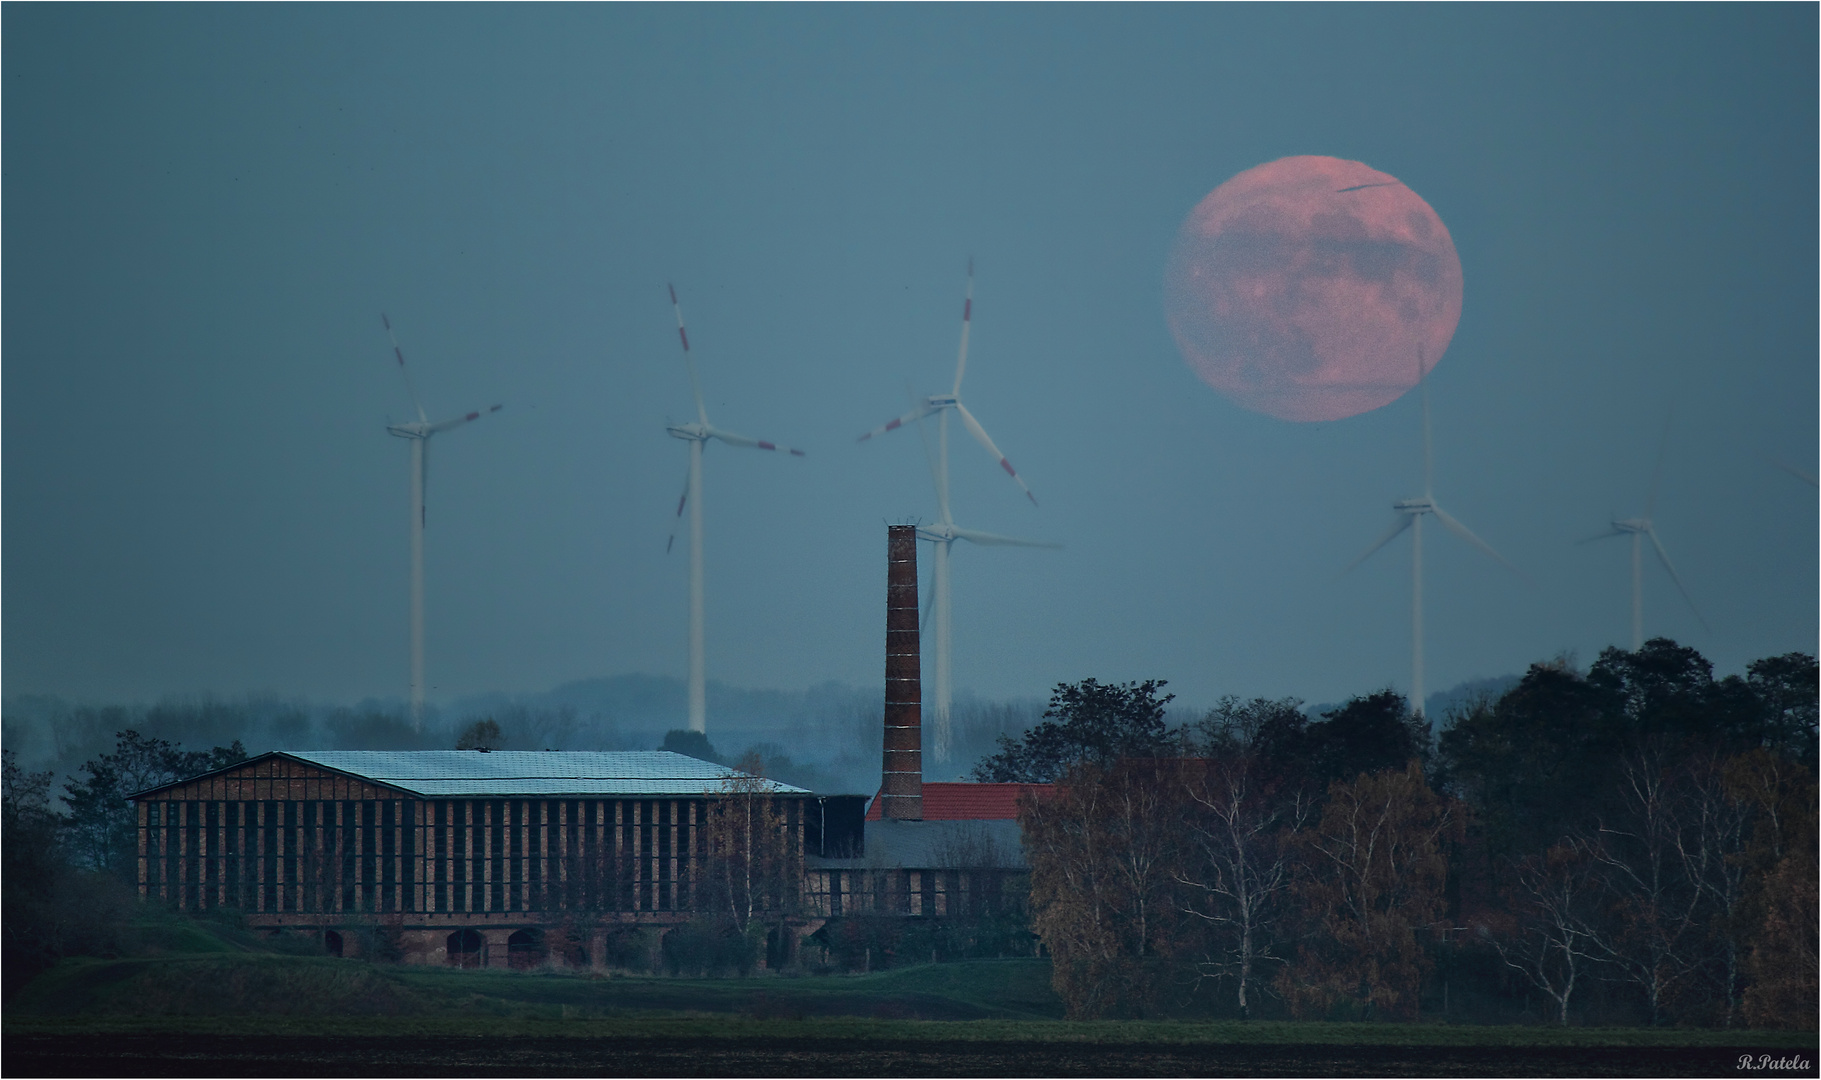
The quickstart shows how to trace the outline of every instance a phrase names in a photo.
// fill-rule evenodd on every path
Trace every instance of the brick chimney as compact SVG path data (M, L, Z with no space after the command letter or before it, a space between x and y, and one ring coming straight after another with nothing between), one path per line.
M917 538L915 525L890 525L888 536L888 567L885 704L884 708L882 818L922 821L920 666L919 612L916 562Z

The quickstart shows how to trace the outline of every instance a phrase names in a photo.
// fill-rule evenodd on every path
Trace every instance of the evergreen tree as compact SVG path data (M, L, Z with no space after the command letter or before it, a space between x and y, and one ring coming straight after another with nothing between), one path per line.
M1091 679L1056 685L1042 721L1017 741L1003 735L998 738L998 752L982 760L973 771L973 779L984 782L1050 783L1075 764L1089 762L1108 767L1120 759L1173 756L1180 753L1181 743L1164 722L1165 707L1175 696L1159 693L1166 682L1162 680L1103 685Z

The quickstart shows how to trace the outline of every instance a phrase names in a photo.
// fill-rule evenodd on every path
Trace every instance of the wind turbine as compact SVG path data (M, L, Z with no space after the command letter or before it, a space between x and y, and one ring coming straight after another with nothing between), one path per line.
M1767 458L1772 464L1812 487L1817 486L1817 477L1814 473L1806 471L1777 458Z
M934 761L947 762L952 748L951 706L952 702L951 654L952 650L949 560L950 548L957 539L986 546L1062 547L1058 543L1024 540L955 526L949 501L948 448L949 414L956 413L966 428L1036 505L1034 495L958 397L966 366L971 315L973 268L970 260L956 375L950 394L930 395L906 414L859 437L861 442L914 421L919 422L932 414L938 414L938 452L932 471L938 498L939 518L934 525L918 527L918 537L934 544L933 586L930 613L935 623L935 672Z
M424 609L424 533L426 521L425 501L429 442L432 437L474 421L484 414L478 411L436 422L430 422L415 391L401 350L387 316L382 312L382 319L418 419L414 422L387 425L388 434L411 440L411 488L410 492L411 554L411 716L414 729L421 730L425 690ZM485 412L492 413L500 410L503 405L495 404Z
M1422 517L1433 514L1443 526L1514 572L1519 572L1512 564L1440 507L1433 497L1432 441L1424 364L1419 351L1419 390L1422 406L1424 481L1424 493L1419 497L1399 500L1391 507L1400 517L1369 549L1347 566L1347 572L1357 566L1405 530L1411 530L1413 550L1412 577L1412 659L1411 704L1414 715L1422 715L1424 711L1424 636L1423 632Z
M785 450L792 456L803 457L804 451L714 428L707 419L699 381L675 289L671 284L669 291L677 320L679 335L695 401L697 419L695 423L669 425L667 431L672 436L689 442L689 471L685 490L676 512L679 519L686 505L690 512L690 621L688 691L688 717L689 731L706 732L703 543L701 483L702 475L702 454L707 440L716 439L729 445L771 451Z
M1666 550L1655 532L1652 516L1659 488L1664 455L1667 447L1667 429L1648 491L1644 515L1636 518L1613 519L1606 531L1579 541L1583 544L1607 538L1627 535L1631 538L1632 628L1632 651L1636 652L1643 645L1642 598L1642 547L1644 538L1648 537L1662 565L1703 627L1707 626L1674 568Z

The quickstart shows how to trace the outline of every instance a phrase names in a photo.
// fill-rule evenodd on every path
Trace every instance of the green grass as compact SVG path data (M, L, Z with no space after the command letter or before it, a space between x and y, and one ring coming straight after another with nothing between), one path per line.
M1816 1050L1813 1032L1691 1029L1504 1027L1427 1024L1354 1024L1301 1022L983 1021L878 1020L857 1018L759 1019L747 1016L631 1016L607 1019L477 1015L470 1013L393 1017L25 1017L9 1014L5 1019L6 1034L136 1033L336 1037L417 1036L484 1039L557 1037L566 1038L762 1040L784 1042L819 1040L882 1042L1019 1043L1168 1046L1257 1045L1532 1047L1743 1047L1784 1050Z
M250 1035L651 1038L729 1038L1071 1043L1164 1045L1251 1044L1561 1047L1726 1046L1809 1049L1818 1046L1815 1032L1364 1023L1132 1021L1068 1022L1050 985L1048 963L1040 960L982 960L910 967L861 976L763 976L746 979L682 979L558 972L520 973L386 965L268 951L263 941L226 925L175 923L141 927L142 955L129 958L66 960L21 990L4 1012L5 1033L151 1032Z
M14 1020L166 1021L182 1017L267 1017L454 1016L508 1020L618 1019L641 1016L716 1014L782 1019L846 1016L944 1020L1061 1018L1062 1008L1049 986L1047 963L1030 960L988 961L907 968L862 976L678 979L574 973L525 973L382 965L323 957L283 956L240 951L230 942L193 941L189 952L148 957L66 960L24 988L6 1009L9 1030Z

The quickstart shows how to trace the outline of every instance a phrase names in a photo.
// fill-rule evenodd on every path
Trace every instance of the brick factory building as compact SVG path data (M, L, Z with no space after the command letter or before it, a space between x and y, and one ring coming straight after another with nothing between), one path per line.
M523 954L557 924L587 922L596 939L612 925L675 924L697 912L707 808L743 775L722 766L668 752L317 751L268 753L228 768L137 794L140 893L192 910L225 907L243 911L255 928L322 933L329 951L338 951L348 931L380 924L397 933L407 961L502 964L516 945ZM800 862L803 852L829 850L829 828L856 834L863 796L822 796L772 781L755 780L747 788L767 794L778 811L784 851Z
M1028 869L1016 820L1018 798L1042 785L923 783L915 527L889 528L886 675L881 788L870 804L863 795L823 795L668 752L347 751L270 752L231 767L136 794L140 895L190 910L222 908L243 912L255 929L315 934L330 953L357 952L383 937L405 962L503 967L546 963L603 965L610 935L630 927L668 928L727 910L713 874L731 864L713 843L764 847L769 907L781 958L831 919L862 915L959 919L1003 912L1020 904ZM746 841L727 832L729 800L745 800Z
M806 861L810 889L819 913L830 916L877 913L911 916L976 917L1023 905L1022 892L1029 870L1017 821L1017 801L1022 794L1047 792L1049 785L960 783L920 783L921 819L886 818L883 797L874 798L864 818L863 845L851 853L830 857L809 856Z
M237 765L136 795L140 894L189 910L233 909L258 930L316 935L330 953L355 952L363 933L379 926L395 936L405 962L487 966L545 963L601 965L608 935L629 926L675 926L703 913L704 829L712 805L742 773L669 752L300 751L267 753ZM786 852L802 885L790 922L800 935L811 933L831 917L871 914L965 918L1018 904L1020 879L1028 872L1015 819L1017 795L1038 785L921 783L923 820L881 820L882 799L818 794L772 781L748 781L776 806ZM576 951L566 956L546 945L559 929L579 934Z

